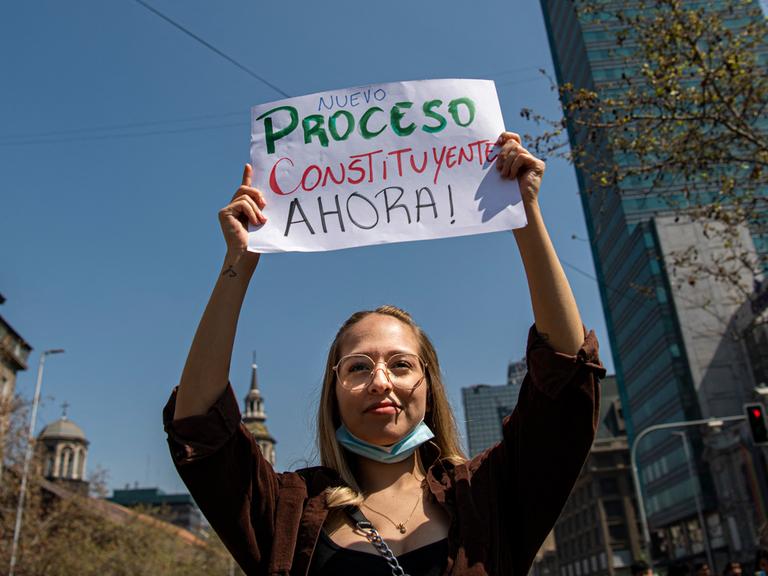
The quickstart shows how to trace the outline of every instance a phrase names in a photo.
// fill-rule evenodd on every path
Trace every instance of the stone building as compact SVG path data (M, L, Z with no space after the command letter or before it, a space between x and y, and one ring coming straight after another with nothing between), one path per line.
M15 390L16 373L27 369L27 361L32 348L13 328L0 314L0 402L6 402L13 398ZM4 297L0 294L0 304L4 303Z
M259 390L258 383L257 366L254 352L254 357L251 369L251 378L249 390L244 399L244 409L243 422L253 436L259 446L264 457L274 467L276 464L276 456L275 449L276 441L270 434L266 425L266 414L264 410L264 401Z
M13 328L0 314L0 480L2 475L5 456L5 436L8 429L11 404L15 394L16 377L18 372L27 370L27 361L32 348ZM0 305L6 300L0 293Z
M66 402L62 417L54 422L45 426L38 436L37 443L38 448L42 453L43 476L48 480L65 485L67 489L85 496L88 494L89 483L86 479L86 463L89 442L81 428L66 416Z
M624 425L615 378L610 376L602 381L601 422L597 436L583 469L554 529L560 576L604 575L609 576L628 575L630 565L642 556L643 542L631 472L629 448L626 435L622 433Z

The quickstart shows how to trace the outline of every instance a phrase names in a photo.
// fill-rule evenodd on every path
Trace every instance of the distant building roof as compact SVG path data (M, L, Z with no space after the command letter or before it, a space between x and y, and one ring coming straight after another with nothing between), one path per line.
M71 439L80 440L87 442L86 436L80 427L66 417L63 417L58 420L46 426L41 432L38 439Z
M130 488L128 489L114 489L112 497L107 500L126 506L133 506L142 504L149 505L157 505L187 503L195 504L190 494L186 493L172 494L167 494L158 488Z

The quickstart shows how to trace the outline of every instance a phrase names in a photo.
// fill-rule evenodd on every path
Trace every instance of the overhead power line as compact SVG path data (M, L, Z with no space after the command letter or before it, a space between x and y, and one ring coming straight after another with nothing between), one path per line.
M75 135L100 135L97 133L107 133L117 130L127 130L166 125L181 124L200 121L220 120L237 116L247 118L247 110L242 111L212 114L204 114L166 120L155 120L108 124L86 127L39 132L11 134L0 136L0 144L26 143L27 140L54 137L67 137Z
M18 146L78 142L140 138L151 136L186 133L209 130L236 127L243 128L248 126L247 121L238 122L222 123L201 126L163 129L135 132L108 132L101 134L93 134L66 136L53 136L41 138L29 139L22 139L6 141L0 141L0 148Z
M237 126L242 123L223 122L191 127L183 127L179 126L190 122L220 120L237 116L246 117L248 111L205 114L168 120L153 120L110 124L49 131L0 135L0 147L26 146L30 145L134 138L200 131ZM541 80L542 76L528 77L504 81L497 76L505 74L516 73L538 68L537 66L526 66L488 72L477 76L490 77L496 76L496 85L500 88L511 85L532 83ZM164 125L168 126L167 130L159 127ZM247 119L241 124L247 126Z
M291 96L289 94L265 78L239 62L185 27L142 0L135 0L135 2L175 27L218 55L248 74L287 98Z

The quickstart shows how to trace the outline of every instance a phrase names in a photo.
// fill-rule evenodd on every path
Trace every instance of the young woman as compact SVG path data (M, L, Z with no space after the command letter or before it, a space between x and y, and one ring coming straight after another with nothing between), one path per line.
M251 185L251 166L246 166L241 187L219 216L227 247L225 262L197 331L179 384L163 412L173 460L196 502L244 571L250 575L483 575L525 575L566 500L592 443L598 415L598 377L604 376L593 332L586 335L570 288L548 236L538 204L538 193L546 165L523 148L517 134L505 132L498 138L501 149L495 164L503 177L519 183L529 225L514 232L526 271L535 319L527 345L528 371L514 413L503 422L503 441L470 461L462 455L433 345L407 313L390 305L352 315L342 326L330 348L318 414L318 441L322 466L277 474L265 460L247 430L241 425L238 404L228 384L228 371L239 311L260 255L247 252L247 222L264 222L265 196Z

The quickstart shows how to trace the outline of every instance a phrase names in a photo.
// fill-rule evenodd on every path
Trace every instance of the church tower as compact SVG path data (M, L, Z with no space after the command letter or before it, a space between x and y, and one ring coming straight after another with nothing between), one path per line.
M38 436L38 445L43 454L43 475L46 479L64 484L67 488L83 495L87 495L89 485L86 479L86 461L89 442L79 426L67 418L66 412L68 405L65 401L62 407L63 411L61 418L45 427Z
M265 459L275 467L275 447L276 441L270 434L266 425L266 415L264 411L264 402L258 387L256 356L254 351L252 366L250 388L244 399L245 403L243 422L255 439Z

